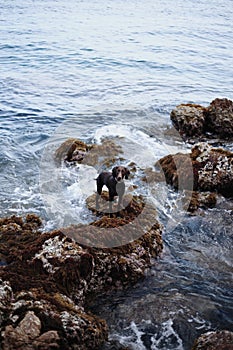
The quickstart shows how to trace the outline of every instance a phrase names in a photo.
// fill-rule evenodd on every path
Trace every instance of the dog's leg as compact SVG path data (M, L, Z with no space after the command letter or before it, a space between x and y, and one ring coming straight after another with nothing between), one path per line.
M118 196L118 204L117 208L118 214L119 217L119 213L121 209L123 209L122 205L124 192L125 192L125 186L124 182L123 182L116 184L116 189Z
M99 210L99 200L100 196L98 192L97 191L96 198L96 210Z
M99 179L97 178L97 188L96 201L96 210L99 210L99 201L102 191L102 189L103 185L99 182L101 181L98 181Z
M114 199L114 194L113 196L110 192L109 194L109 217L112 218L113 216L113 210L112 206Z
M122 207L122 202L123 196L121 196L123 195L119 196L118 201L118 207L117 205L118 215L120 211L121 211Z

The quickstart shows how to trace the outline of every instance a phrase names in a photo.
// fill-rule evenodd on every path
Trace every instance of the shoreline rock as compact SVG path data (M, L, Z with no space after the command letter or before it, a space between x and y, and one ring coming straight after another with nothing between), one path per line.
M44 233L40 232L41 221L36 215L27 215L24 219L16 216L0 219L0 230L1 256L6 264L0 268L0 340L2 344L2 350L12 350L16 349L28 350L41 348L46 349L67 349L92 350L96 349L107 340L108 335L106 322L90 313L86 304L88 297L94 297L103 293L130 286L145 276L145 269L151 267L151 259L158 257L163 248L162 235L162 227L154 217L154 223L150 230L125 245L112 248L98 248L81 245L64 234L78 228L71 227ZM113 226L119 231L119 235L124 234L124 226L128 221L127 217L111 218L103 216L100 220L95 221L94 225L104 227L107 235L108 229ZM131 204L126 211L130 216L138 214L136 204Z
M214 205L216 201L216 194L220 194L227 198L233 198L233 153L222 148L216 148L211 146L207 143L199 143L194 145L190 153L179 153L172 155L165 156L157 162L156 166L160 168L160 172L163 172L167 183L172 186L177 190L194 191L192 198L193 198L193 203L191 203L191 207L197 207L198 201L200 202L207 200L206 204ZM198 196L195 192L199 192ZM203 197L204 192L205 196Z
M113 140L107 139L103 140L102 144L87 144L82 141L78 139L73 138L69 138L61 144L57 150L55 151L54 158L57 164L60 165L64 161L66 165L73 165L77 163L80 163L91 166L96 166L101 164L106 167L112 166L118 159L122 161L123 160L121 147L115 144Z
M170 116L172 122L174 126L178 131L183 139L189 141L201 141L208 140L216 138L222 140L233 140L233 102L226 98L217 98L211 102L209 106L205 107L200 105L192 104L181 104L179 105L171 111Z

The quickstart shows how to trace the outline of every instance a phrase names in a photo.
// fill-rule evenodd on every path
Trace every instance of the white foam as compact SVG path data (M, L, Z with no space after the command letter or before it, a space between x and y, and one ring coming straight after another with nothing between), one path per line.
M169 348L175 350L184 350L182 341L178 334L177 334L173 328L173 321L172 319L168 319L167 321L162 323L162 330L161 335L154 335L151 339L152 343L151 348L151 350L168 350ZM172 337L172 344L170 344L170 342Z
M122 335L114 334L110 335L109 339L112 340L117 340L119 341L121 345L128 347L131 346L129 347L133 350L146 350L146 347L144 346L142 341L141 338L144 333L145 332L140 331L138 327L134 321L132 321L130 325L126 330L127 335Z
M176 145L172 146L164 144L163 140L159 140L154 137L150 137L149 135L142 131L129 125L115 124L103 126L96 130L94 137L95 142L100 143L106 138L114 138L115 142L119 144L122 147L125 158L136 163L139 167L146 167L151 166L159 159L165 156L165 155L177 152L181 150Z
M150 350L166 350L170 349L175 350L184 350L183 344L181 339L175 331L173 327L173 319L169 319L160 325L154 327L159 330L156 334L152 335L150 339L151 341L151 345ZM137 325L133 320L130 324L130 326L124 329L123 334L110 334L109 339L112 340L116 340L123 346L128 347L133 350L147 350L146 346L143 342L143 338L142 336L146 334L146 329L148 324L152 324L151 320L142 320L141 324ZM145 328L145 331L142 330Z
M97 172L95 168L87 165L84 165L80 164L76 176L76 182L66 188L70 199L81 197L85 197L86 198L95 192L96 186L94 179L98 176Z

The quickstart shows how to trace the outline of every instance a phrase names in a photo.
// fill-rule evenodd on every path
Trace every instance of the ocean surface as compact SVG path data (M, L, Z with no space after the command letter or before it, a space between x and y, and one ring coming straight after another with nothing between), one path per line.
M90 167L53 169L49 160L55 149L69 137L75 137L89 143L100 143L106 136L123 144L124 157L129 164L133 160L141 169L150 167L162 156L179 151L189 152L191 145L184 144L177 133L171 130L170 112L179 103L195 103L207 106L214 99L224 97L233 100L233 13L232 0L185 0L106 1L62 0L5 0L0 3L0 162L0 217L34 212L43 218L44 231L69 224L75 216L75 222L89 222L94 219L85 207L85 198L95 190L93 180L99 169ZM107 319L111 342L135 350L190 350L195 338L208 330L223 329L233 330L233 266L232 201L220 198L215 209L203 211L198 215L191 216L177 207L177 197L173 190L161 185L152 189L149 194L157 205L159 219L164 225L164 253L155 263L145 279L129 290L96 301L92 311ZM43 184L53 179L53 199ZM103 349L114 349L110 343L105 345ZM63 208L69 208L69 213L65 216ZM62 186L56 188L57 178Z

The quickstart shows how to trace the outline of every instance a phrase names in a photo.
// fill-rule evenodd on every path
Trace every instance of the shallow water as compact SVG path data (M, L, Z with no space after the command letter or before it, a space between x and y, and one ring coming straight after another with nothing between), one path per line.
M0 110L1 151L0 158L0 177L1 191L0 200L1 216L34 212L44 219L44 230L70 223L71 217L80 222L90 222L93 218L84 205L86 196L94 190L92 180L100 169L91 167L86 178L80 174L83 169L67 168L56 168L60 190L54 190L56 207L48 205L48 193L43 193L43 181L52 179L56 189L55 177L49 175L56 169L48 161L55 149L68 137L77 137L89 143L98 142L105 136L120 140L123 145L125 162L135 161L139 167L138 173L164 155L182 150L186 152L190 146L183 144L178 134L170 131L170 111L179 103L193 102L208 105L215 97L226 97L232 99L233 83L232 5L229 1L177 1L173 3L167 0L125 1L80 1L30 0L26 2L5 0L0 6L1 53ZM196 335L210 329L232 329L232 266L232 202L220 198L216 209L206 211L197 216L189 216L177 205L177 194L162 184L147 191L157 205L159 218L165 226L164 234L165 250L144 281L125 293L120 292L93 306L96 312L107 319L110 329L110 338L138 350L150 349L189 350ZM65 205L73 215L62 216ZM149 190L139 186L137 193ZM131 183L139 181L136 176Z

